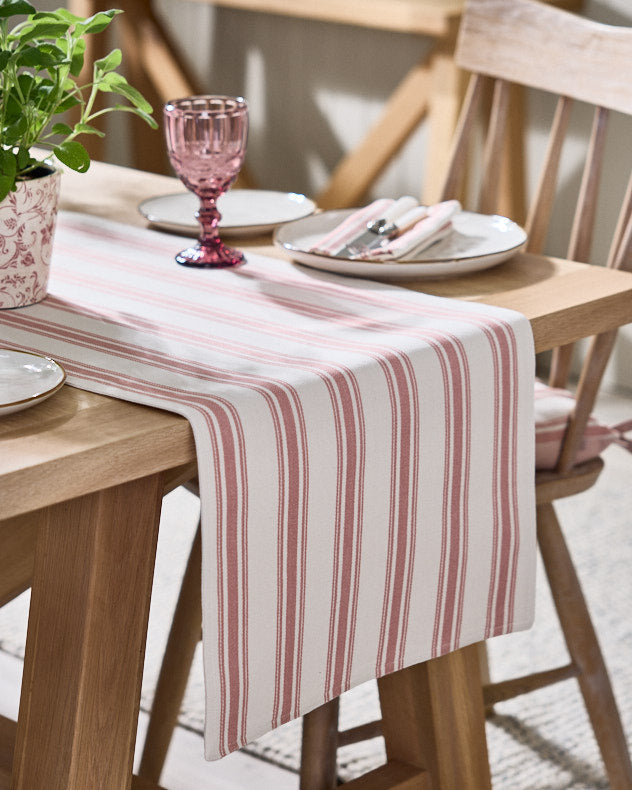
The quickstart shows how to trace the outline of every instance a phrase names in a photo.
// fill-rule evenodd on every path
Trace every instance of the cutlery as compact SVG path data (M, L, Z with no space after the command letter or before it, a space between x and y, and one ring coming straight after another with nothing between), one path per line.
M452 218L461 211L461 206L458 200L450 200L426 207L425 212L411 211L395 222L402 227L395 230L390 237L385 238L381 244L375 244L371 247L359 248L355 257L363 259L380 260L390 260L399 259L426 249L452 232Z
M362 243L360 239L366 238L366 234L350 243L347 247L348 252L351 257L362 256L378 250L411 228L419 221L428 215L428 208L425 206L416 206L397 219L393 220L388 224L384 225L377 231L373 231L373 237L366 243Z
M411 196L405 196L395 201L387 210L382 217L369 222L361 233L331 257L343 258L347 258L354 253L350 251L358 247L363 247L374 241L386 238L385 234L387 231L393 233L393 227L395 222L413 209L420 208L416 199Z

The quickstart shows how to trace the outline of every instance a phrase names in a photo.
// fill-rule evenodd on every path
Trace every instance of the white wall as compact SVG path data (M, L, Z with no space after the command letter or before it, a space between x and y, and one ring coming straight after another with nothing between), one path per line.
M414 36L232 10L178 0L160 0L163 15L179 40L206 91L246 95L252 108L248 164L258 183L265 188L299 191L312 195L318 192L342 154L355 145L372 125L385 100L409 67L426 53L431 42ZM592 258L596 262L606 260L605 242L615 220L613 205L624 190L630 164L631 126L629 120L615 116L610 133L616 152L607 163L604 184L607 198L600 211L602 229L597 236ZM424 176L425 130L422 124L397 160L388 168L372 193L383 195L418 194ZM632 25L632 0L585 0L585 15L609 24ZM527 159L533 165L542 152L542 128L553 107L546 97L532 94L529 103L531 126ZM607 378L632 389L632 331L623 331ZM553 252L564 255L565 232L570 220L570 207L555 216L550 241ZM579 181L578 165L572 157L565 164L560 190L571 192ZM578 148L585 138L577 122L575 134ZM585 114L580 107L576 114L578 122Z

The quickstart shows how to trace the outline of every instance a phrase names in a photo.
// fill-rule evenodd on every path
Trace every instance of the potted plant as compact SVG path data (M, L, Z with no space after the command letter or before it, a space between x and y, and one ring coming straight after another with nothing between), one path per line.
M0 308L17 307L40 301L46 294L61 172L52 165L53 157L72 170L85 173L90 164L90 155L77 137L104 134L94 126L95 119L111 111L131 112L141 117L154 129L158 126L151 116L152 107L117 71L122 59L120 50L116 49L93 63L91 79L85 82L80 77L83 72L86 37L103 32L120 10L107 10L84 19L64 9L40 13L25 0L0 0ZM95 101L100 93L113 94L124 102L98 108ZM34 149L44 149L43 158L37 156Z

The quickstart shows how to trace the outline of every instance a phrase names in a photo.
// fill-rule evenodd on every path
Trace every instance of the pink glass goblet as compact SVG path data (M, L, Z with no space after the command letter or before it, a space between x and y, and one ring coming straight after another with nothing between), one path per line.
M196 215L201 227L198 243L180 252L176 257L177 262L186 266L206 268L222 268L239 265L244 262L244 254L223 244L218 234L219 213L216 201L234 182L244 161L248 127L248 106L244 98L212 95L204 95L177 99L166 104L164 110L166 140L170 161L176 173L187 188L200 198L200 207Z

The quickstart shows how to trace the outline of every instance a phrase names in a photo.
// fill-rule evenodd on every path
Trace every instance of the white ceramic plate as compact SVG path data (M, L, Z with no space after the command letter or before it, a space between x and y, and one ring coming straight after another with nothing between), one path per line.
M450 235L416 256L415 260L403 260L384 262L375 262L336 258L310 252L311 248L327 233L338 225L353 210L339 210L320 213L291 223L276 230L274 237L275 244L286 252L292 260L316 268L341 274L378 279L430 279L461 275L492 267L511 257L523 246L527 238L526 232L510 219L495 215L485 215L468 212L461 212L453 218L454 230Z
M237 189L229 191L219 198L218 207L222 216L219 225L222 236L249 236L270 232L280 225L312 214L315 209L315 203L302 194L249 189ZM199 230L199 225L194 215L200 205L197 196L190 192L148 198L138 206L139 211L153 226L176 233L197 237Z
M0 349L0 415L16 412L41 402L56 392L63 384L66 378L66 373L60 365L50 358L30 353L4 349Z

